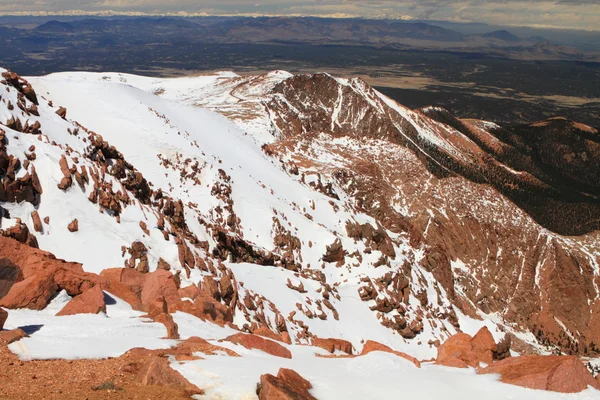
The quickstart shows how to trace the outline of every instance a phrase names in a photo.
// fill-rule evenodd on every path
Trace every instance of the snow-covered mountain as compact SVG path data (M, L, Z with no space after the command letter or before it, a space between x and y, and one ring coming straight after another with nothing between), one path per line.
M295 76L281 71L246 78L232 73L173 79L158 79L119 74L65 73L24 79L5 70L0 88L0 233L81 266L88 281L99 283L115 302L106 302L103 315L53 316L75 296L86 294L81 282L76 290L59 278L46 297L15 297L15 287L40 273L34 267L0 284L0 306L41 310L9 310L8 329L36 322L45 327L10 346L22 358L69 358L118 356L137 344L151 349L171 346L175 337L197 336L217 340L240 331L268 335L289 343L295 361L288 364L312 382L319 398L339 398L340 389L365 397L354 385L342 389L344 376L331 375L325 362L308 355L321 338L344 339L359 354L366 341L375 341L422 360L435 359L439 344L458 332L473 334L486 325L497 342L509 335L514 353L559 351L590 357L597 356L600 339L600 296L599 171L600 143L596 129L558 118L522 127L503 128L489 122L457 119L444 109L409 110L356 79L338 79L325 74ZM210 366L193 361L171 366L215 398L244 398L263 372L275 373L279 362L248 352L246 364L212 357ZM153 306L143 277L160 276L166 269L170 279L156 283L176 335L167 321L168 341L160 324L138 322ZM466 389L474 398L491 387L504 389L499 399L522 390L472 375ZM338 368L370 369L376 376L389 360L371 358L335 361ZM455 372L430 367L443 380L458 379ZM315 377L324 373L340 385L326 385ZM83 338L100 346L70 346ZM378 382L381 397L395 387ZM88 325L84 333L70 329L79 322ZM171 279L178 288L168 292ZM113 340L100 340L108 331ZM208 375L221 377L217 384Z

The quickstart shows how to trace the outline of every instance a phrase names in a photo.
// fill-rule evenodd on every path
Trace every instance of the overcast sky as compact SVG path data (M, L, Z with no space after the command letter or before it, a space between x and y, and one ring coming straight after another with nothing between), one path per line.
M379 17L414 19L432 19L462 22L483 22L501 25L519 25L600 30L600 0L532 0L528 1L514 0L461 0L457 1L445 0L309 0L0 0L0 12L59 12L71 10L94 12L111 10L117 12L171 13L180 12L218 14L253 14L347 16Z

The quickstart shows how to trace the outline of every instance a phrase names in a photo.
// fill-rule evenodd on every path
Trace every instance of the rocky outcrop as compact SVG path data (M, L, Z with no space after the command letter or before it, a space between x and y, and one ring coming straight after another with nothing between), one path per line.
M459 333L451 337L438 347L438 354L436 360L436 364L461 368L472 367L477 368L482 363L488 365L498 358L497 346L492 336L487 327L482 327L474 337L464 333Z
M100 287L100 285L97 285L85 291L81 294L75 297L62 309L55 315L62 316L78 314L97 314L101 312L106 313L106 304L104 298L104 293Z
M41 310L45 308L53 296L59 289L51 273L39 273L14 284L9 291L0 301L0 306L11 309L26 308L36 310Z
M36 237L30 233L29 228L23 223L19 220L17 220L17 223L12 227L4 230L0 230L0 236L13 239L19 242L27 245L34 248L38 248L39 246Z
M416 367L420 368L421 364L419 360L405 353L394 350L388 346L387 346L375 341L369 340L365 342L365 343L361 352L361 356L375 351L379 351L389 353L405 359L413 363Z
M74 219L73 221L68 224L68 230L73 233L73 232L77 232L79 229L79 224L77 219Z
M289 369L281 368L276 376L269 374L265 374L261 376L257 389L257 393L259 400L316 400L316 398L309 393L312 387L311 383L294 371Z
M0 331L2 330L6 321L8 317L8 312L0 308Z
M569 393L581 392L590 386L600 390L600 385L577 356L549 356L529 355L510 358L496 362L479 371L478 374L499 374L502 382L533 389Z
M278 343L268 339L263 338L263 337L251 334L239 333L228 337L224 340L237 344L249 349L257 349L277 357L292 359L292 354L288 349Z
M344 340L340 339L328 338L314 338L312 344L313 346L322 348L331 353L333 353L336 351L340 351L350 355L353 354L353 347L351 342Z

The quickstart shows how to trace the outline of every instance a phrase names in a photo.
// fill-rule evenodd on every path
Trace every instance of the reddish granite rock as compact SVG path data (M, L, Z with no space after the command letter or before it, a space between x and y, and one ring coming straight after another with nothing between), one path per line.
M68 225L68 230L71 232L77 232L79 229L78 221L79 220L75 219Z
M275 340L289 344L291 344L291 342L289 334L285 335L276 333L264 326L262 326L252 332L253 334L269 338L270 339ZM283 332L286 333L288 332Z
M421 365L420 361L415 358L404 353L392 349L392 348L375 341L369 340L365 343L360 355L365 355L371 352L380 351L390 353L403 358L411 362L420 369Z
M13 239L21 243L34 248L39 248L37 240L35 236L31 234L27 226L18 219L17 220L17 224L8 229L4 230L0 230L0 237L4 237Z
M342 351L348 354L352 354L353 348L352 344L348 341L340 339L336 339L330 338L326 339L320 338L314 338L312 345L318 347L322 348L326 350L331 353L333 353L337 350Z
M41 310L45 308L51 298L57 291L58 287L52 275L47 273L32 276L14 284L9 291L0 301L0 306L11 309L26 308L36 310Z
M257 393L259 400L317 400L309 391L312 387L311 383L294 371L289 369L281 368L278 373L277 377L270 374L266 374L262 375L257 389Z
M153 357L143 365L142 365L137 375L136 380L143 385L173 386L183 388L189 395L204 394L204 391L187 381L181 374L170 367L170 361L165 357Z
M170 311L172 306L181 300L178 294L178 287L171 272L163 270L157 270L148 274L143 285L141 293L141 299L143 307L147 308L153 302L157 299L163 297L167 303Z
M161 313L151 317L155 322L162 323L167 329L167 339L179 339L180 337L178 330L178 327L170 313Z
M291 359L292 355L289 350L276 342L269 340L257 335L249 334L239 333L228 337L224 340L241 345L249 349L258 349L274 356Z
M497 350L497 346L493 337L487 327L482 327L476 334L471 341L472 349L473 352L476 356L479 361L488 364L492 363Z
M38 212L37 211L33 211L31 214L32 219L34 226L34 230L39 233L43 232L43 228L41 219Z
M2 330L6 321L8 317L8 312L0 308L0 331Z
M179 289L178 292L179 296L183 299L184 298L188 298L193 300L197 297L198 293L198 288L196 285L192 284L192 285Z
M436 364L460 368L473 367L478 367L480 363L491 364L497 357L497 346L491 334L487 328L483 326L474 337L464 333L459 333L451 337L438 347L438 354L436 360Z
M491 365L479 371L478 374L499 374L502 382L529 388L567 393L575 393L585 390L589 385L600 390L600 385L593 377L578 357L572 356L550 356L529 355L509 358L495 362Z
M101 312L106 313L106 306L104 298L104 293L99 285L97 285L87 290L81 294L75 297L61 310L55 315L62 316L80 314L97 314Z
M14 330L0 331L0 345L7 345L15 342L24 338L28 336L22 329L12 329Z

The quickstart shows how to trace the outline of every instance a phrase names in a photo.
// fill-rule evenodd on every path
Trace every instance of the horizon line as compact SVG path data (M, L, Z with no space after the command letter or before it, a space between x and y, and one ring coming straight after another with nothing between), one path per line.
M66 10L62 11L0 11L0 17L81 17L85 16L94 17L168 17L191 18L226 17L224 18L259 18L263 17L280 18L311 18L334 19L390 20L412 22L425 21L453 23L456 24L480 24L492 27L511 27L537 29L566 30L592 32L600 32L600 29L592 29L565 27L542 24L532 24L528 25L518 24L491 24L486 22L476 21L434 20L420 19L405 15L399 15L395 17L385 16L363 16L343 13L321 14L298 14L294 13L288 14L262 13L225 13L211 14L204 12L188 12L184 11L172 12L117 11L111 10L95 11L73 10Z

